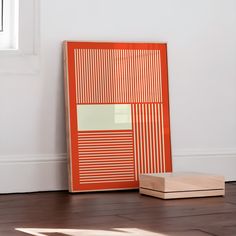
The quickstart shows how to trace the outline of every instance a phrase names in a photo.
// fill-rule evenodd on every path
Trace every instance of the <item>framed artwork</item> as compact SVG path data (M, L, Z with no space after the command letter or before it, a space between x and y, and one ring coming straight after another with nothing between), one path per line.
M167 49L167 45L162 43L120 43L86 42L64 42L65 66L65 91L67 119L67 133L69 168L69 183L71 192L96 191L102 190L131 189L139 187L139 173L159 173L172 171L168 90Z

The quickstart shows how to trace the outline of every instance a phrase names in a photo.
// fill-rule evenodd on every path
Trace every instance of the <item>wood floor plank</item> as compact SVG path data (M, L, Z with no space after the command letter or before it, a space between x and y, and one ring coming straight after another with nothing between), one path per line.
M0 236L27 236L27 234L15 230L15 228L36 228L49 229L54 228L94 230L104 230L113 232L115 228L127 229L131 228L139 230L144 232L164 234L170 236L203 235L236 235L236 183L226 183L226 197L216 197L191 199L163 200L152 197L139 195L138 191L105 192L95 193L71 194L64 191L58 192L52 192L21 194L0 195ZM53 232L49 232L47 236L54 235L63 235L63 233Z

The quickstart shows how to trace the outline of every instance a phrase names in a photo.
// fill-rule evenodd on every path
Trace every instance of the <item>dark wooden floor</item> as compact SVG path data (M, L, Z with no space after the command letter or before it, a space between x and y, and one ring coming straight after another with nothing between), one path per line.
M31 228L35 231L40 228L39 232L48 231L41 235L54 236L76 235L81 236L87 235L116 236L122 235L133 236L137 235L142 236L148 235L179 236L205 236L209 235L230 236L236 236L236 182L226 184L226 197L221 197L203 198L179 200L163 200L141 195L136 191L107 192L78 194L70 194L66 192L55 192L5 195L0 195L0 236L27 236L28 234L15 230L15 228L20 228L24 230Z

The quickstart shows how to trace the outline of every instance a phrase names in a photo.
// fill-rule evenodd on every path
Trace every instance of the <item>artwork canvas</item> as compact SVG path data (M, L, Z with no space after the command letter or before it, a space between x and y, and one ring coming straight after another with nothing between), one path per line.
M149 173L160 173L172 171L170 136L169 100L168 95L167 44L162 43L124 43L90 42L72 42L66 41L64 45L65 71L65 96L66 108L69 175L69 188L71 192L129 189L139 188L139 175Z

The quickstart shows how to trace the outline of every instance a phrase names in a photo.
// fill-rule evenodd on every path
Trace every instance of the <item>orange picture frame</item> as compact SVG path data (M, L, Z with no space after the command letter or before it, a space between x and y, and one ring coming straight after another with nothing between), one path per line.
M64 46L65 70L65 96L67 124L67 137L69 172L69 191L74 192L128 189L139 188L139 173L151 173L172 172L170 132L169 99L168 88L167 45L163 43L119 43L97 42L75 42L65 41Z

